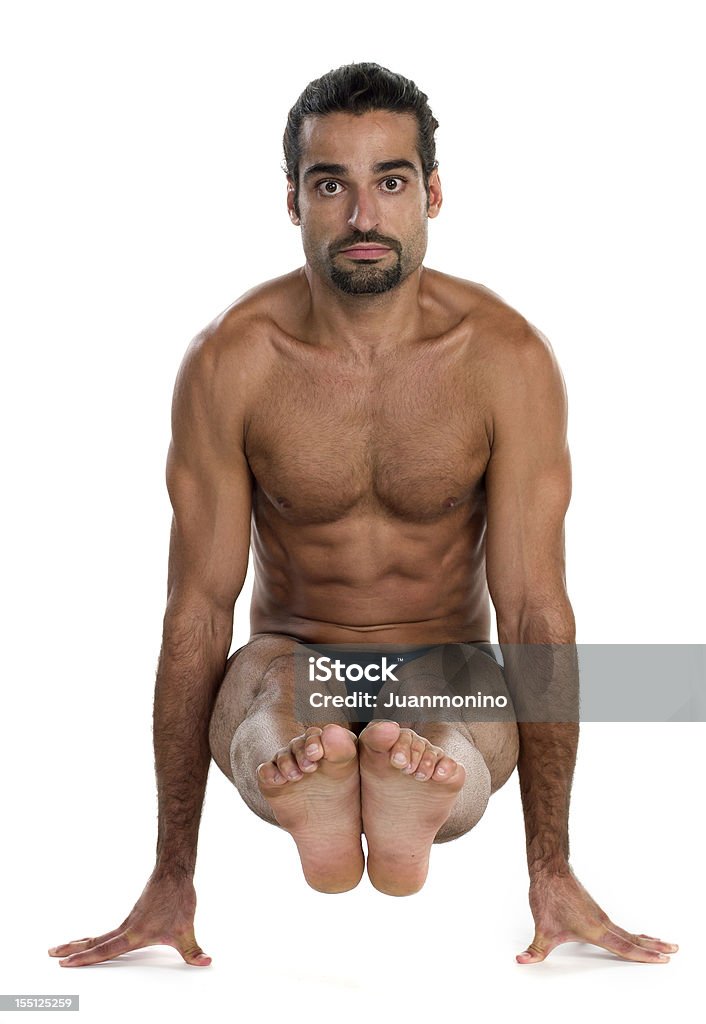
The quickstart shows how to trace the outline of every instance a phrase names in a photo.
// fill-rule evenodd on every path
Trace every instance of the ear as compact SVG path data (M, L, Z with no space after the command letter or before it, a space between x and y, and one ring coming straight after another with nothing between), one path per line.
M295 194L296 190L294 181L290 175L287 175L287 208L290 219L295 226L300 226L300 219L295 209Z
M427 212L429 218L433 218L437 216L442 205L443 199L441 184L437 167L431 173L429 179L429 196Z

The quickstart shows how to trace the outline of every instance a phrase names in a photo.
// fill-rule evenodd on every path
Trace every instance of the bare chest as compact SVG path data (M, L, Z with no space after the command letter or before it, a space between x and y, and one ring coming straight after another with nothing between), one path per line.
M458 360L428 353L413 359L388 361L361 369L341 369L325 359L285 360L274 368L250 416L246 446L247 458L257 482L258 497L292 523L322 523L335 521L357 510L414 522L434 521L465 504L470 514L476 504L490 453L482 404L468 373Z

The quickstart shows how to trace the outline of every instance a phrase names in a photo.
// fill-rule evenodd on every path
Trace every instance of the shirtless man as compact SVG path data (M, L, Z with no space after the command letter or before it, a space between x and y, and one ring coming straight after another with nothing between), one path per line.
M578 734L576 721L463 723L386 719L356 725L344 715L310 726L294 716L294 653L309 644L456 645L467 651L490 638L489 596L495 606L507 686L520 698L511 645L574 645L574 618L565 587L563 522L571 493L564 385L552 348L538 331L485 287L423 267L429 218L437 217L443 201L434 148L435 121L423 94L409 81L369 63L342 68L309 85L290 113L285 141L288 216L301 230L306 266L246 293L192 341L177 377L166 479L173 508L167 604L153 710L159 819L156 865L134 909L116 930L50 949L65 967L96 963L147 945L171 944L194 966L211 964L195 940L193 876L201 811L211 756L255 813L293 835L308 884L332 894L356 887L366 866L360 836L366 835L368 876L375 887L394 896L417 892L426 879L430 847L468 832L481 818L490 795L518 768L525 817L534 939L517 962L536 963L565 940L589 941L632 961L665 962L677 946L615 926L575 878L568 861L568 805ZM255 560L250 641L227 660L232 638L234 605L245 579L251 542ZM560 687L574 686L570 662Z

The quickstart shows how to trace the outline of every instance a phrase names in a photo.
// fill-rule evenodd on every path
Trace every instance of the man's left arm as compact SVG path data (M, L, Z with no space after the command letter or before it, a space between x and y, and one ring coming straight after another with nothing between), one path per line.
M500 349L496 383L491 399L491 456L486 473L487 520L486 565L489 590L495 608L506 681L517 710L520 745L518 768L525 824L531 907L535 922L535 939L516 959L522 964L543 961L551 950L565 941L589 941L631 961L664 962L678 947L647 936L631 934L614 924L583 888L569 866L568 820L570 792L578 741L578 664L576 655L574 614L566 590L564 520L571 494L571 465L567 437L567 400L563 378L550 344L528 323Z

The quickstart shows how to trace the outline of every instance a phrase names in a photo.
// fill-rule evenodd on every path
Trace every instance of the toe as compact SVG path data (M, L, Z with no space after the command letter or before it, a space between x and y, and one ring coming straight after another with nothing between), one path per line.
M320 759L324 756L324 749L322 741L322 731L321 727L312 726L307 729L304 735L304 740L303 745L305 754L308 759L313 762Z
M346 762L357 756L357 746L355 734L350 730L334 723L329 723L322 728L321 741L325 757L329 762Z
M438 760L434 770L433 777L437 779L444 779L451 776L456 766L456 762L446 755L442 755Z
M277 768L274 761L261 763L257 768L256 772L258 780L264 785L277 785L286 781Z
M301 771L290 747L279 753L276 758L276 765L281 775L290 780L296 780L302 777Z
M386 753L392 748L400 733L400 727L397 722L385 720L376 720L367 725L360 734L359 740L372 751Z
M435 768L438 757L437 753L431 748L427 748L419 762L415 776L418 781L424 781L432 776Z
M312 761L305 753L305 737L301 736L296 738L291 744L291 750L300 771L310 773L317 768L316 762Z
M442 783L457 783L460 779L462 784L465 779L465 767L446 755L443 755L437 763L432 776L432 780Z
M411 745L409 764L405 770L405 774L415 774L419 769L419 765L426 750L426 743L420 738L415 735Z
M411 730L407 729L401 729L398 737L390 751L390 760L393 767L403 770L410 764L411 757L412 735Z

